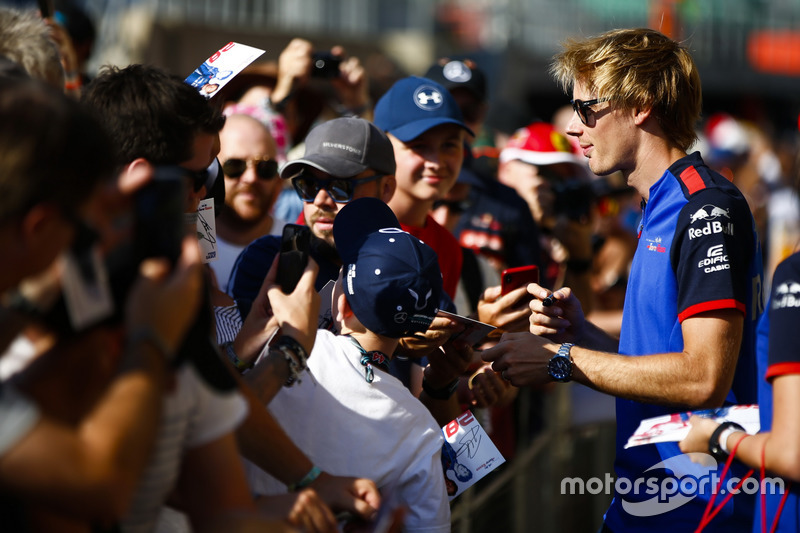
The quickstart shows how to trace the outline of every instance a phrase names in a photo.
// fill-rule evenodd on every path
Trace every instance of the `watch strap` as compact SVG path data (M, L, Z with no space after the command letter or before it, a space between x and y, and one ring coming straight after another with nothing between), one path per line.
M732 429L744 432L745 430L741 425L731 421L727 421L720 424L714 431L709 439L708 448L711 455L719 462L725 461L728 457L728 453L720 444L720 437L725 430Z

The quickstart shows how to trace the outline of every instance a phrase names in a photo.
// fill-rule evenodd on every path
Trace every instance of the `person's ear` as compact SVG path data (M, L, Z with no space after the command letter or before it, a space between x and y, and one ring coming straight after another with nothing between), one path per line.
M646 119L650 117L652 112L652 106L646 106L648 107L636 108L633 111L634 115L633 117L635 125L640 126L644 123Z
M336 321L341 323L347 318L353 314L352 310L344 292L345 291L340 291L336 296L336 300L334 304L336 308Z
M122 193L127 195L136 192L152 180L154 171L153 165L144 158L137 158L125 166L121 171L118 182L119 188Z
M396 189L396 179L394 175L385 176L381 181L380 199L386 203L390 201Z
M52 230L56 227L64 225L65 222L58 207L54 204L50 203L40 203L35 205L25 213L20 223L20 239L26 244L34 246L40 246L45 244L49 238Z

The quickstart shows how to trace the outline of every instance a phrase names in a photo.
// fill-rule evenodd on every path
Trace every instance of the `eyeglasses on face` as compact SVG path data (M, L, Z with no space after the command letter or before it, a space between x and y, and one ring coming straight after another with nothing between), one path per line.
M590 106L610 100L606 97L607 98L598 98L586 101L578 99L571 100L571 103L574 110L578 115L583 125L587 125L593 115L589 114L594 112L593 111Z
M278 166L277 160L269 159L255 158L247 160L236 158L229 158L222 165L223 172L228 178L237 179L242 176L250 164L254 166L256 175L259 179L266 180L270 180L277 176Z
M321 189L325 190L334 202L339 203L347 203L351 201L356 187L363 183L377 180L385 176L385 174L376 174L361 178L318 178L307 171L303 171L292 178L292 183L296 191L302 200L308 203L313 202Z
M181 167L180 168L184 175L190 178L194 192L199 192L202 187L206 184L209 176L208 170L192 170Z

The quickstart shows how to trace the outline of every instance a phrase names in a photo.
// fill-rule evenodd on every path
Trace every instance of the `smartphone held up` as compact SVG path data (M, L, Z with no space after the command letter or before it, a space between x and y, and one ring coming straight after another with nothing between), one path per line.
M307 225L287 224L283 230L281 245L278 262L277 281L284 293L289 294L294 290L302 275L308 261L311 235Z
M520 287L527 287L528 283L539 283L539 271L537 265L530 265L526 266L516 267L504 270L501 274L501 294L504 295Z

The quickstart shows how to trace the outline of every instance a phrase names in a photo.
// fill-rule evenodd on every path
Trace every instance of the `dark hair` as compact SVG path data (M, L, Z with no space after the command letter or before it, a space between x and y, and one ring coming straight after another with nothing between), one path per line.
M23 214L37 203L53 202L69 213L84 203L98 183L113 176L113 147L99 122L77 102L38 80L2 77L3 89L0 93L0 222L4 223Z
M102 119L117 149L118 164L123 165L141 157L157 165L178 164L192 158L194 137L199 133L218 133L224 124L225 119L220 109L212 104L179 77L171 75L153 66L135 64L124 68L106 67L99 74L84 90L82 101L96 112Z

